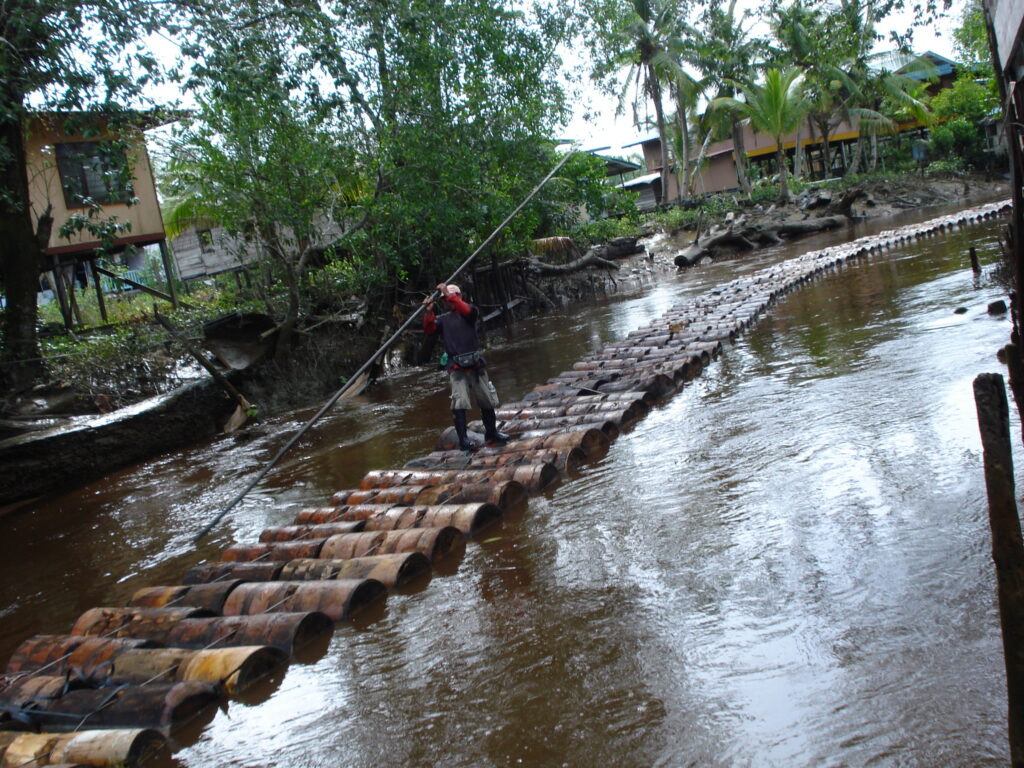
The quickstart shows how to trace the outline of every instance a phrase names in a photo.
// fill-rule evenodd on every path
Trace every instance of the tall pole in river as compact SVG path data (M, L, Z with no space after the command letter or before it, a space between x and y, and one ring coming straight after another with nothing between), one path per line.
M296 432L288 442L242 491L208 524L194 537L193 542L197 542L207 535L270 471L291 449L313 425L337 403L349 390L393 344L424 310L426 305L420 304L401 326L395 332L346 382L321 408L307 423ZM458 268L444 282L449 283L454 281L486 248L490 246L502 231L541 190L578 150L574 143L565 155L547 175ZM435 298L439 294L435 290L431 297Z
M1008 694L1008 731L1012 768L1024 768L1024 547L1016 502L1007 399L1002 375L990 373L977 375L973 385L983 449L985 479L989 505L989 515L992 539L992 554L995 565Z

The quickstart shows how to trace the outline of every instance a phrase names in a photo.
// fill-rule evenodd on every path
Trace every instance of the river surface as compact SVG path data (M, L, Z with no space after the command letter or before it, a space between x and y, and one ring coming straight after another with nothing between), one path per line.
M376 620L339 628L328 647L183 737L171 765L187 767L480 766L994 766L1007 764L1005 686L972 378L981 371L1002 371L993 353L1009 336L1008 320L986 314L986 304L1004 294L988 277L974 281L964 254L974 244L990 270L1002 224L984 224L856 262L789 295L694 381L616 441L607 456L471 545L456 572L435 577L422 591L392 595ZM121 604L139 587L175 583L184 570L236 540L251 541L266 525L287 523L299 507L322 504L333 491L354 486L368 469L394 467L427 451L449 417L443 373L418 369L394 377L332 413L198 550L190 540L310 415L306 410L115 474L0 520L0 659L34 632L65 632L79 614L92 606ZM614 296L550 313L491 336L490 373L504 399L513 400L602 343L620 338L682 300L738 275L838 240L834 234L634 285Z

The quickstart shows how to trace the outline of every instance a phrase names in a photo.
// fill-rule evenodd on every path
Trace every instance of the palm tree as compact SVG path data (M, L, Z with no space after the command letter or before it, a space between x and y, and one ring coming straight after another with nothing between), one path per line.
M599 62L592 73L596 80L615 81L624 69L628 70L622 95L622 102L631 83L635 86L634 121L640 125L638 102L641 98L650 99L655 111L655 122L661 145L661 179L663 200L667 193L670 168L668 149L669 145L663 99L662 75L672 65L667 51L670 39L677 33L681 16L679 0L630 0L622 7L617 7L612 14L604 14L606 23L598 25L598 34L593 45L597 49Z
M749 121L755 131L770 135L776 143L776 159L779 176L779 204L788 204L789 197L787 168L783 138L794 131L807 113L808 106L802 95L802 72L795 67L784 70L769 67L764 74L764 85L740 81L735 84L745 97L743 101L728 96L715 100L712 106L718 109L726 109Z
M745 23L750 14L747 10L740 17L736 16L736 0L730 0L726 9L722 7L723 0L713 0L702 15L696 27L686 26L686 32L694 43L686 58L688 62L699 69L708 81L719 84L715 96L719 98L735 96L737 82L751 79L766 49L765 42L759 38L751 38ZM738 182L742 191L749 195L751 188L742 131L737 117L732 124L733 149Z
M690 185L691 145L689 125L691 111L696 109L699 98L704 94L708 83L706 79L696 79L683 66L694 49L694 40L681 35L668 40L668 56L662 59L663 81L668 83L670 95L674 102L676 108L672 140L674 152L682 167L677 169L680 198L689 194ZM680 24L680 32L685 33L687 29L686 24Z

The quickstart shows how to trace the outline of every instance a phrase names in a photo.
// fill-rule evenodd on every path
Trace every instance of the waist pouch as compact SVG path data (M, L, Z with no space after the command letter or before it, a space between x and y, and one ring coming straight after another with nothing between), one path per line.
M483 368L485 364L483 353L475 351L452 356L449 356L448 365L464 369Z

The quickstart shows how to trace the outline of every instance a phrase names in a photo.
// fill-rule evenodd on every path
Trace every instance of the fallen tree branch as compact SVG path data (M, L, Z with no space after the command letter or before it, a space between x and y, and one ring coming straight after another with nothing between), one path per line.
M542 275L560 275L572 273L591 266L595 266L615 270L619 269L618 265L599 256L596 248L590 250L580 258L562 265L556 265L544 263L533 257L525 257L523 261L527 269Z
M675 256L674 262L677 267L691 267L706 256L714 256L717 251L755 250L759 245L780 243L784 236L799 236L841 227L849 223L849 219L841 214L801 220L765 221L751 223L742 218L728 228L711 230L706 237L695 242L689 247Z

